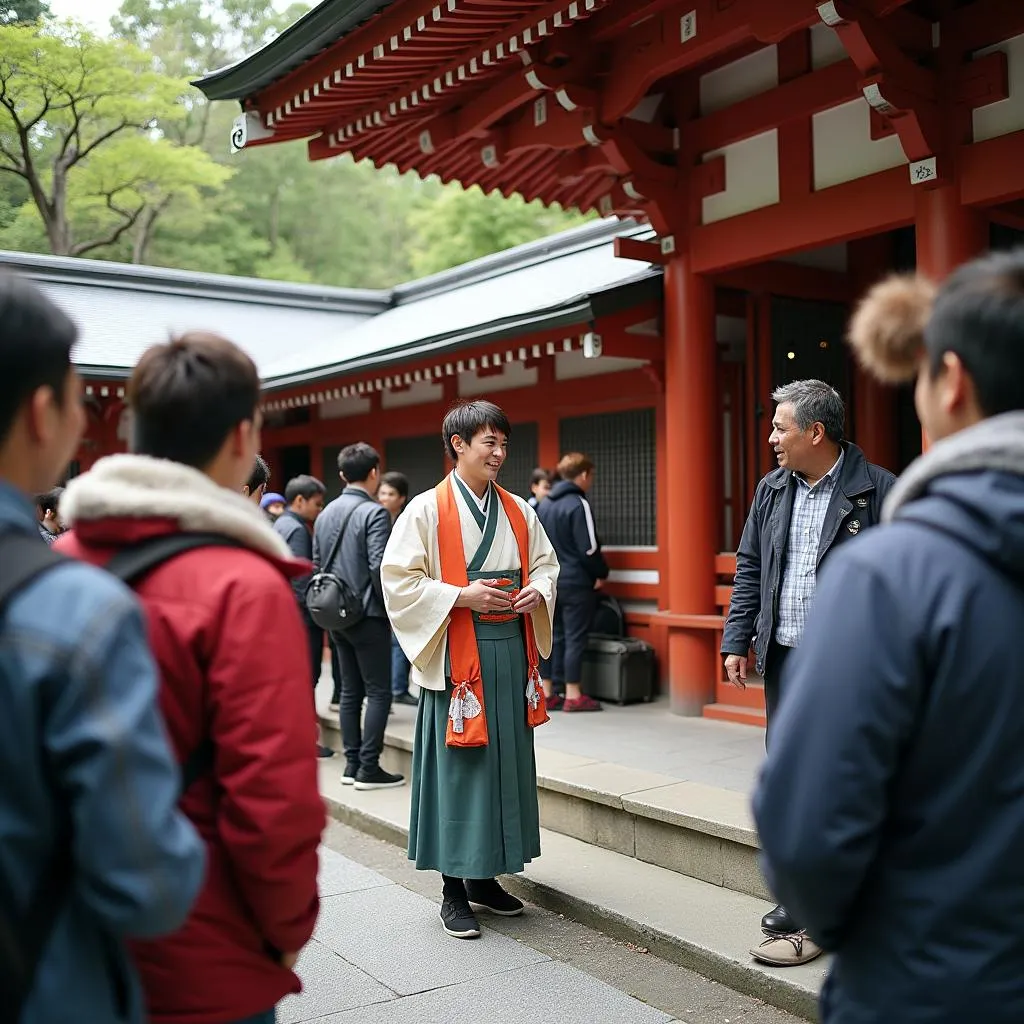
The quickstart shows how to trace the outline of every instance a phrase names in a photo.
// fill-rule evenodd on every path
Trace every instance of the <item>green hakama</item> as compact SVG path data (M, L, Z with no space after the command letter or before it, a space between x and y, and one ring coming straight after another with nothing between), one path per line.
M445 743L451 696L450 677L445 691L421 690L413 749L412 796L408 855L418 868L467 879L487 879L519 871L541 852L533 731L527 724L526 693L528 670L521 616L504 623L480 622L474 614L489 740L487 747L449 748ZM469 580L505 577L519 583L520 570L482 569L495 536L500 502L492 490L486 514L470 504L483 532L480 548L468 565Z

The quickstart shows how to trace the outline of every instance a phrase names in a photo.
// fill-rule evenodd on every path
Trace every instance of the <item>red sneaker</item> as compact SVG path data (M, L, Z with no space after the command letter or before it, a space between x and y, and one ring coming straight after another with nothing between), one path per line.
M565 700L563 696L559 694L552 694L551 696L546 698L546 707L548 711L555 711L562 710Z
M603 707L598 701L585 694L576 699L565 699L562 709L566 712L577 712L602 711Z

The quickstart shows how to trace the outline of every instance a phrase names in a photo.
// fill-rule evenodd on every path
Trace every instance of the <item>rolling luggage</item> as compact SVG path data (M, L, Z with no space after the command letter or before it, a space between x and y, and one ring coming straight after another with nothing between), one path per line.
M581 688L584 693L596 699L613 702L621 705L632 702L653 700L655 686L655 658L653 648L644 641L629 637L613 637L591 634L584 655L582 671Z

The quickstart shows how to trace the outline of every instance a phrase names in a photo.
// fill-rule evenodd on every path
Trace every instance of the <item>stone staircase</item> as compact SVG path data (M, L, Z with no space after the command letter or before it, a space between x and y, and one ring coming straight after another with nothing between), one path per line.
M524 898L571 917L808 1020L816 1020L816 1002L826 965L824 959L798 968L778 969L756 964L748 950L760 939L759 920L773 905L757 864L758 845L745 794L538 746L537 761L543 856L505 883ZM341 758L321 762L321 789L333 817L402 846L408 838L409 788L361 793L340 784ZM382 763L386 769L410 775L414 709L399 708L390 721ZM321 718L325 742L338 749L341 741L335 716Z

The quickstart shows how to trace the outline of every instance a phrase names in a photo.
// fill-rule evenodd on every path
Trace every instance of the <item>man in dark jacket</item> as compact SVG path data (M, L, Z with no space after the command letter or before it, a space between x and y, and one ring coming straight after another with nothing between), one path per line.
M322 482L310 475L301 475L288 482L284 494L282 503L285 509L273 522L273 530L283 538L293 557L312 563L314 522L323 510L326 490ZM324 632L312 620L306 608L305 599L311 574L292 580L292 585L307 632L312 673L312 683L314 694L322 671L324 640ZM320 758L331 758L334 750L318 742L318 754ZM273 495L264 495L264 500Z
M824 1024L959 1024L963 1021L1016 1024L1024 1019L1024 931L1020 919L1024 884L1024 704L1022 700L1024 611L1024 251L970 263L948 279L932 309L931 287L908 280L887 282L874 291L855 319L853 337L868 364L892 380L917 362L916 408L934 446L907 470L886 502L883 527L837 555L823 577L804 642L785 669L787 691L754 805L769 883L836 961L821 998ZM915 303L923 311L901 342L894 340Z
M557 555L560 567L558 594L554 615L552 652L550 662L550 680L544 680L549 709L569 712L602 711L601 703L582 693L580 685L583 657L600 590L609 572L595 528L593 515L587 497L594 480L594 463L581 453L569 453L562 458L557 468L560 479L537 507L538 516ZM564 700L555 690L564 684Z
M158 673L146 641L146 626L138 602L123 584L100 569L54 556L54 564L10 595L0 621L0 907L0 1020L34 1024L81 1021L91 1024L141 1024L146 1018L140 983L125 951L125 939L171 933L183 923L204 879L203 845L178 808L180 778L157 704ZM71 359L77 328L32 285L8 275L0 275L0 535L23 552L43 547L30 496L51 486L75 453L86 420ZM11 583L11 552L0 563L0 582Z
M346 485L340 497L328 505L315 524L313 558L316 566L341 578L362 601L364 617L350 628L331 634L340 659L341 683L340 721L346 762L342 783L364 791L404 785L404 776L385 771L379 764L391 702L391 631L384 604L380 568L392 524L389 512L375 500L380 481L378 452L366 443L357 443L343 448L338 457L339 474ZM366 705L365 723L361 721L364 701ZM343 528L340 544L334 549Z
M753 642L758 672L763 675L769 734L780 702L783 665L803 638L805 621L815 594L817 573L831 551L880 521L882 502L895 480L891 473L868 462L858 447L842 440L845 417L844 402L833 388L819 380L802 380L777 389L772 398L777 403L770 440L780 467L763 477L757 488L737 553L737 569L721 648L730 682L745 687L748 652ZM779 966L806 962L821 953L812 941L804 941L798 953L792 942L774 937L798 934L802 927L783 906L778 906L761 921L767 940L751 952L758 959Z

